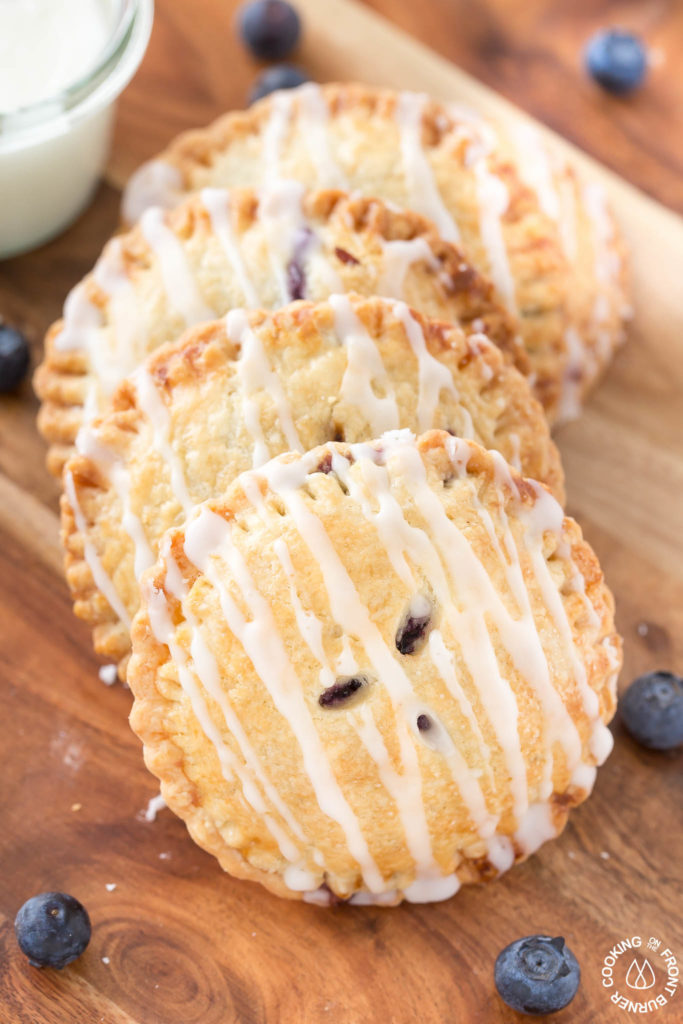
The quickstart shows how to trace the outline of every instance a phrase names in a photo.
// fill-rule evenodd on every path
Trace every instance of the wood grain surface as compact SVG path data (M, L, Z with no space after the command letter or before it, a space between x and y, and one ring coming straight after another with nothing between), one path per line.
M28 383L19 395L0 400L0 691L4 713L0 801L0 1024L272 1024L385 1024L522 1021L499 1001L493 985L493 964L499 949L518 936L542 931L565 936L583 967L580 993L557 1020L581 1024L616 1024L634 1017L611 1004L599 977L602 960L615 942L634 934L657 937L683 961L683 891L680 866L683 781L680 755L655 755L638 748L615 722L615 752L601 771L593 798L575 812L563 836L492 886L470 888L446 903L385 910L340 907L329 911L278 900L256 886L231 880L187 838L184 827L166 810L152 823L139 816L156 791L126 720L131 696L119 685L107 689L99 680L87 628L71 615L57 544L56 488L43 467L44 447L34 428L36 405ZM597 170L607 183L632 248L637 315L630 338L581 419L558 435L567 470L570 507L598 552L615 593L627 654L622 686L642 670L683 667L683 557L680 508L683 488L682 222L614 176ZM111 166L92 206L62 238L32 254L0 264L0 314L26 330L39 354L42 334L118 222L118 189L131 169L178 131L242 103L255 67L233 39L232 4L213 0L160 0L149 57L121 102ZM605 137L606 101L592 93L559 109L551 100L579 81L573 43L606 18L607 5L543 3L466 5L464 0L372 0L467 66L674 206L678 153L673 133L649 144L647 99L614 116L612 143ZM299 0L307 23L300 59L317 79L351 78L426 89L501 113L509 109L500 98L350 0ZM94 923L93 940L82 958L63 972L33 970L16 948L11 921L24 899L47 888L69 890L86 904ZM681 8L646 2L610 5L629 14L649 10L662 45L681 46L672 36ZM683 993L642 1020L682 1021ZM663 119L666 102L653 77L653 104ZM536 64L527 77L513 72L531 54ZM498 49L480 44L492 32Z

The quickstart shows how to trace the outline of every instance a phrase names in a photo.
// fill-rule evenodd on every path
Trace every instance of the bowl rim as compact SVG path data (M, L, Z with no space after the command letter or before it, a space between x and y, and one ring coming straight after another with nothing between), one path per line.
M118 13L111 35L95 63L81 76L53 95L31 104L0 114L0 153L29 146L66 131L76 122L99 110L117 98L136 72L146 51L152 28L154 13L154 0L118 0Z

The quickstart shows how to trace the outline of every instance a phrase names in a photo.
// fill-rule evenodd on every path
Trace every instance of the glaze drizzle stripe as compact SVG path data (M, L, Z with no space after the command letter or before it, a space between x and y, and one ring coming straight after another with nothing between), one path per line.
M513 692L501 675L488 631L480 614L482 604L489 609L490 580L471 550L469 543L446 516L442 505L426 484L424 467L416 448L402 440L399 432L397 441L388 448L386 461L393 459L413 502L430 528L434 540L430 540L425 530L408 524L401 507L392 494L388 469L384 465L375 469L369 445L353 445L352 450L357 461L363 460L364 482L372 491L379 508L377 528L393 565L409 561L416 566L420 577L429 581L442 608L449 609L448 622L454 632L475 688L478 680L493 680L489 687L480 686L478 693L507 763L515 805L515 813L519 819L528 807L528 792L525 768L517 726L518 708ZM380 517L386 518L388 512L392 512L390 529L382 526ZM415 580L409 579L409 585L416 591ZM476 812L471 809L472 818L476 820Z
M203 506L197 516L187 525L185 536L185 553L210 582L218 594L223 615L230 630L239 641L279 712L289 724L299 744L305 768L322 812L338 824L344 833L349 850L358 863L366 886L372 891L381 891L384 887L384 881L370 853L358 821L335 778L303 696L303 690L286 651L268 603L256 587L243 557L232 541L229 523ZM233 578L252 617L250 621L246 622L213 564L213 557L218 551L229 567Z
M253 465L257 466L267 461L270 456L260 421L260 406L254 395L264 391L269 395L277 411L280 425L290 450L304 451L297 432L287 398L281 381L270 365L257 331L250 327L248 313L244 310L231 310L225 319L225 325L228 338L240 345L237 369L241 388L242 405L245 424L254 441Z
M348 297L344 295L330 296L328 301L334 313L336 335L347 350L347 363L340 389L340 398L362 411L368 421L372 434L376 436L399 427L399 413L395 395L376 345L356 314ZM373 386L374 381L385 393L382 398L377 395Z
M402 92L397 97L395 118L399 131L402 162L408 196L408 200L405 204L433 220L445 240L456 243L460 242L460 233L456 223L446 207L439 191L434 174L422 144L422 125L424 109L428 99L427 95L408 92Z
M420 796L419 788L406 782L406 775L395 771L368 707L363 705L350 720L366 750L377 766L379 777L396 804L402 821L406 842L420 874L434 870L434 863L429 832L424 819L424 807L416 808L415 798ZM320 681L322 687L326 687L335 681L335 673L331 670L322 641L322 624L313 612L304 612L297 590L296 575L289 552L283 540L278 539L273 548L288 578L291 599L301 636L321 668ZM360 669L349 649L346 654L343 674L356 675ZM410 757L412 772L419 771L414 759ZM401 744L402 752L406 738L404 734ZM397 718L397 724L400 728L402 723Z
M314 83L307 83L297 90L299 102L299 123L298 130L305 143L310 157L316 169L317 182L321 187L346 189L348 184L342 170L334 160L331 153L328 134L329 112L326 100L319 86Z
M145 212L140 221L140 229L158 261L164 289L171 309L181 315L185 323L189 325L213 318L213 312L204 302L198 290L183 247L174 233L165 223L165 211L158 207L152 207Z
M456 402L460 399L451 371L428 351L423 330L404 302L393 302L394 313L402 324L414 354L418 362L418 374L419 388L417 412L418 429L420 434L434 425L442 390L447 391ZM468 432L473 432L471 417L467 417L469 421L466 425Z
M245 263L242 257L240 241L236 238L230 222L230 194L227 190L211 188L202 189L200 194L202 203L209 214L212 230L218 239L233 272L245 297L245 304L251 307L257 307L259 303L258 294L248 274Z
M191 652L191 664L182 647L175 639L175 631L164 593L151 586L147 587L147 603L151 629L158 642L166 646L177 668L180 685L190 701L192 709L203 732L215 749L224 779L229 783L236 777L241 781L244 798L256 813L261 815L284 857L291 862L298 863L301 855L300 850L267 812L267 807L250 773L251 769L272 802L294 833L303 840L303 833L265 774L220 683L215 661L186 605L187 588L167 548L163 553L166 560L166 586L171 594L181 602L185 618L192 631ZM225 722L240 748L246 762L242 765L233 750L224 742L194 677L195 673L203 688L219 706Z
M83 540L84 548L84 558L89 568L96 586L105 598L126 629L130 629L131 619L126 608L120 598L113 582L104 569L93 544L87 540L88 534L88 527L78 500L73 475L70 471L66 471L63 478L64 490L74 516L76 526Z

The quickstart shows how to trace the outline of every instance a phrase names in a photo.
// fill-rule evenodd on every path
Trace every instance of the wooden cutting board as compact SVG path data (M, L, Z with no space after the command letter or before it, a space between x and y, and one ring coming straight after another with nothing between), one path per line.
M0 401L0 689L4 719L0 800L0 1020L4 1024L256 1024L509 1022L521 1019L502 1005L493 987L493 965L499 949L518 936L541 932L564 935L582 965L582 985L561 1021L608 1024L632 1019L600 984L603 960L615 943L635 935L658 939L683 960L681 861L683 782L680 756L641 751L615 723L615 752L601 771L593 798L575 812L563 836L492 886L469 888L447 903L394 909L322 909L278 900L254 885L231 880L187 838L184 827L167 810L148 823L140 815L157 791L126 723L131 697L119 684L108 689L99 681L86 627L72 617L57 544L56 489L43 468L44 447L34 428L35 404L27 385L24 395ZM683 221L575 151L572 155L606 184L633 251L636 314L629 340L581 419L557 434L567 470L570 512L579 518L615 592L626 651L623 685L642 670L683 667L683 298ZM0 265L0 309L38 338L61 305L65 291L88 269L117 218L118 190L132 168L192 119L200 122L215 113L216 95L190 88L182 110L135 83L126 98L107 180L90 211L64 238L29 256ZM319 80L351 79L426 90L503 116L514 111L499 97L350 0L298 0L307 22L304 63ZM64 972L32 970L15 946L11 920L25 898L48 888L73 892L87 905L95 927L87 954ZM219 5L175 5L184 35L204 48L188 52L218 77L226 72L200 14ZM683 1021L683 993L643 1020Z

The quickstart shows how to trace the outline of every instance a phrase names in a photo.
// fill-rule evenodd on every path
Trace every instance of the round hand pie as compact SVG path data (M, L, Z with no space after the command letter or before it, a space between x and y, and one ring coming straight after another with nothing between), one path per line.
M156 565L142 578L142 608L134 621L129 679L135 698L131 721L168 804L186 823L193 837L237 877L257 880L278 895L318 902L385 903L445 899L464 883L492 878L560 832L571 806L585 799L613 740L605 724L615 711L615 680L622 656L612 617L613 603L594 554L544 486L520 477L498 454L437 430L417 440L406 430L361 444L330 443L302 455L290 452L240 476L224 494L198 507L183 526L166 533Z

